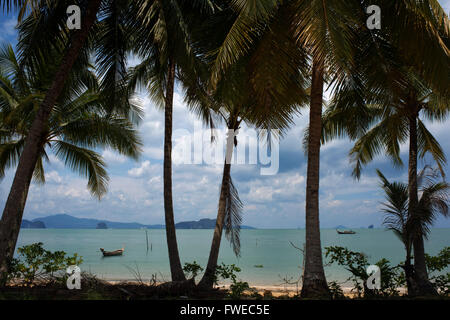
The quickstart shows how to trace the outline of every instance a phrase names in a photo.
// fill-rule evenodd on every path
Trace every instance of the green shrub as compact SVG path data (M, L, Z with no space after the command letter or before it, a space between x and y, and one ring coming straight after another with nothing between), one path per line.
M430 279L438 291L440 293L444 295L450 295L450 273L442 274L435 274L441 272L445 269L450 265L450 247L445 247L439 252L437 256L431 256L427 254L425 255L426 263L429 274Z
M63 273L63 277L68 266L81 264L83 260L76 253L72 256L66 257L66 253L63 251L57 251L53 252L43 249L43 242L40 242L18 248L18 258L15 258L11 261L9 279L13 279L21 281L26 285L29 285L38 280L54 280L59 273Z
M187 278L191 277L189 278L195 279L196 276L204 270L196 261L191 262L193 263L185 263L183 269L184 273L185 273Z
M215 281L216 286L219 278L220 278L224 280L230 279L233 283L236 282L237 277L236 273L242 272L240 268L233 264L229 265L225 265L223 262L222 264L217 266L216 268Z
M370 265L367 256L360 252L355 252L343 247L333 246L324 248L326 251L325 256L330 258L330 263L336 263L341 266L342 266L352 274L347 281L353 281L354 289L359 297L362 295L367 296L393 296L398 295L397 287L404 285L402 273L399 266L392 267L387 259L382 259L374 264L380 268L381 276L381 282L380 289L371 290L367 287L366 282L368 280L369 276L366 271L368 266Z
M231 292L230 293L230 297L233 299L240 299L245 290L251 289L250 288L248 282L236 281L231 284L230 287Z
M230 289L230 294L229 294L232 299L240 299L244 291L250 289L248 282L237 281L237 273L241 272L240 268L233 264L229 265L222 264L217 266L215 276L215 284L218 285L218 279L220 278L224 280L230 279L232 283L231 282Z
M328 284L332 299L334 300L338 300L345 299L345 297L343 291L341 287L337 282L333 281Z

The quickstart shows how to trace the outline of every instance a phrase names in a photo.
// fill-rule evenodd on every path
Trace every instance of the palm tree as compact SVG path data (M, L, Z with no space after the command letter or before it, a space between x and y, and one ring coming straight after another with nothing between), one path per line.
M108 174L105 169L106 165L101 156L92 148L107 147L117 151L122 154L136 159L139 155L141 143L133 124L126 118L119 114L108 112L109 108L99 93L100 86L95 75L88 69L78 70L76 77L71 77L71 81L66 84L49 118L47 129L39 142L39 157L33 172L34 180L41 183L45 183L44 160L48 161L48 150L50 150L70 168L88 179L88 188L94 196L100 199L107 191ZM4 175L6 169L16 166L19 158L22 153L26 139L29 134L37 108L45 96L45 91L51 83L52 66L41 66L35 70L25 69L20 65L11 46L4 46L0 52L0 129L1 133L0 146L0 178ZM14 239L13 235L9 234L10 239ZM11 245L15 248L15 243Z
M73 74L72 69L89 57L88 51L93 47L108 54L97 59L99 74L101 78L102 96L114 97L118 93L127 94L117 85L122 81L124 74L120 67L125 65L122 60L124 56L123 46L127 41L118 41L117 34L124 30L120 27L123 21L119 19L123 11L127 10L127 4L120 1L104 1L98 0L82 1L78 3L82 10L82 22L81 29L71 32L66 25L66 9L73 1L2 1L3 7L9 10L15 8L22 8L21 19L26 12L25 6L30 6L33 13L20 23L19 41L18 45L22 64L30 66L49 59L53 64L58 63L58 68L53 70L52 83L46 89L45 97L41 100L40 105L24 142L23 150L19 158L16 172L9 195L7 199L0 224L0 275L8 271L8 262L13 255L30 183L41 152L40 142L45 134L49 118L67 82ZM123 113L130 113L131 109L126 99L121 98L109 106L110 112L115 109L122 109ZM92 37L92 26L96 24L97 37ZM102 21L98 23L97 13L101 13ZM48 53L53 51L60 52L57 56ZM86 46L88 38L94 41ZM112 28L116 32L106 32Z
M397 182L389 182L383 174L378 169L377 172L381 180L381 185L386 194L386 202L383 209L386 215L383 224L395 233L403 243L406 251L406 258L404 267L408 289L408 293L413 295L419 292L414 277L414 270L411 264L411 254L413 243L416 238L427 238L430 232L430 228L438 215L448 216L449 212L449 195L450 185L443 181L439 170L434 170L427 165L418 175L417 179L419 187L417 210L418 214L411 215L409 211L409 188L408 184Z
M322 127L323 94L325 81L325 77L337 74L353 63L351 41L354 36L351 26L358 25L358 21L354 19L354 13L358 11L358 3L351 1L342 2L330 1L297 1L293 23L299 44L309 49L312 62L312 75L310 99L309 131L306 144L307 158L306 205L305 213L306 219L305 228L306 232L304 272L301 297L309 297L330 296L323 267L321 242L320 237L319 208L320 146Z
M153 99L164 111L165 118L164 129L164 202L166 235L172 280L185 282L186 278L181 265L177 242L174 217L172 189L172 154L173 102L175 83L181 72L195 73L196 58L192 48L192 30L198 21L203 21L214 9L213 3L209 0L197 0L188 2L177 0L164 1L158 0L154 1L142 0L137 3L139 21L136 27L133 46L135 51L143 61L133 69L130 84L132 88L142 85L148 89Z
M236 256L240 256L240 226L242 219L243 204L239 198L238 191L233 182L231 176L231 168L233 149L238 145L238 136L239 130L244 123L248 125L261 129L282 128L279 130L285 130L292 122L292 115L296 112L299 105L297 101L293 101L289 106L271 106L274 116L267 116L267 110L263 112L264 116L261 117L262 113L254 103L253 98L255 94L245 82L238 86L240 90L233 90L237 81L238 73L232 72L234 79L230 79L227 84L221 83L228 78L223 77L217 88L216 94L212 97L214 108L220 106L218 113L225 123L227 130L225 157L216 222L208 262L204 275L198 285L202 289L211 289L215 282L215 276L223 230L225 227L225 235L230 242ZM219 100L219 95L226 95L225 100ZM272 139L269 132L267 139ZM244 72L241 76L246 76Z
M390 183L378 169L377 172L382 182L381 185L386 195L387 203L384 204L383 210L386 214L383 224L389 229L393 231L396 236L401 240L404 245L406 253L406 257L404 266L405 276L409 295L417 289L414 288L413 269L411 262L412 256L412 241L410 229L410 221L408 215L408 188L407 184L396 182Z
M372 161L375 156L382 154L388 155L397 167L403 164L400 155L400 144L409 140L408 186L409 190L408 214L413 216L417 206L417 165L418 157L424 158L427 154L431 154L442 173L446 162L446 157L441 147L421 119L422 116L431 121L443 121L448 115L448 91L441 94L425 83L423 79L410 68L383 65L388 72L380 72L385 75L374 83L372 79L360 87L353 79L335 97L332 105L326 114L323 135L324 141L346 134L352 139L357 140L350 153L351 160L354 164L353 176L360 178L362 167ZM415 281L420 294L435 293L428 280L424 256L423 239L417 236L414 240L414 255ZM373 69L372 71L360 70L356 74L369 74L374 70L370 61L365 67Z
M254 42L254 47L236 61L215 81L211 76L214 71L215 56L238 19L231 7L225 6L206 22L206 28L199 28L203 38L196 43L196 54L204 67L200 70L207 70L195 78L187 74L182 74L186 89L186 98L189 106L199 112L204 120L218 117L225 123L227 130L225 157L216 222L208 262L204 275L197 286L202 289L213 288L223 231L230 242L236 255L240 255L240 241L239 234L243 205L231 177L231 161L234 147L238 144L238 132L243 124L260 129L279 129L281 133L291 125L293 116L307 99L305 80L307 72L307 62L302 65L297 63L287 64L284 69L279 69L275 57L293 61L306 61L306 52L297 46L289 30L288 21L281 15L269 20L264 28L260 27L261 39ZM266 137L271 140L270 134Z
M343 73L331 105L324 119L323 138L324 142L337 136L347 136L357 141L350 154L351 158L355 165L354 176L359 178L362 166L368 163L377 155L384 153L388 155L396 166L403 164L400 155L400 144L409 140L409 197L408 209L412 215L417 205L417 160L418 156L423 158L427 153L431 154L442 171L446 161L444 153L436 140L427 129L419 117L421 113L426 119L441 121L447 117L449 91L444 79L448 79L449 51L445 41L448 37L449 24L448 19L439 4L429 0L426 6L411 11L414 6L398 7L401 18L410 18L404 22L395 21L388 15L390 22L386 28L378 31L362 30L355 40L355 64L347 74ZM436 293L427 279L423 241L416 237L414 245L415 280L421 294ZM405 48L412 46L405 39L413 43L425 41L427 49L413 52ZM415 21L418 25L410 25L410 21ZM418 30L412 35L409 30Z

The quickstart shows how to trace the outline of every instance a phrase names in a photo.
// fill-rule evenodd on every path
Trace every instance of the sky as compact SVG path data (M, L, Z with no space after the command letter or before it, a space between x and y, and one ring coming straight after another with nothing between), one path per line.
M79 217L125 222L139 222L145 224L164 224L163 193L163 155L164 115L145 94L141 93L140 98L146 115L138 129L144 142L143 153L138 161L130 160L109 150L100 150L107 163L110 180L107 194L99 201L92 197L86 188L87 180L72 172L60 161L50 154L50 163L45 164L47 182L44 186L33 184L30 189L23 219L33 219L54 214L64 213ZM303 135L308 122L308 110L306 107L295 119L295 123L280 142L280 161L278 174L265 176L260 175L260 165L233 165L231 174L244 205L243 224L261 228L303 228L305 224L306 159L302 144ZM384 199L375 170L380 169L389 179L407 181L407 167L394 168L386 157L380 156L364 169L361 179L357 181L352 178L348 154L352 143L345 138L328 143L321 148L320 179L320 219L322 228L331 228L340 225L356 228L374 225L380 228L384 216L381 210ZM173 169L173 197L176 222L216 217L222 171L222 165L174 164ZM181 89L176 88L173 121L175 131L183 129L192 133L198 118L187 111ZM13 15L0 14L0 43L11 43L15 45L17 41L16 19ZM450 120L444 122L428 124L428 128L437 138L446 153L450 155ZM4 208L15 170L9 170L4 179L0 181L0 207ZM450 227L450 219L438 218L434 227ZM440 1L446 12L450 12L450 0ZM407 145L401 147L402 157L407 165ZM420 165L433 164L428 157ZM173 137L177 145L180 137ZM137 61L130 61L131 66ZM447 176L450 171L447 167Z

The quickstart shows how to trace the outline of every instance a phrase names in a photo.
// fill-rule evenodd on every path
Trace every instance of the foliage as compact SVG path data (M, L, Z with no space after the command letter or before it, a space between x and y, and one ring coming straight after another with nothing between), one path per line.
M326 257L330 257L330 263L336 263L341 266L344 266L351 274L348 280L352 281L354 285L354 289L360 298L363 293L366 296L371 296L375 295L380 296L385 296L398 295L397 288L403 284L403 280L402 274L399 270L399 266L391 266L388 260L384 258L374 264L380 268L381 276L381 287L378 291L377 289L371 290L367 288L366 282L369 276L366 271L369 264L367 256L360 252L355 252L344 247L333 246L325 248L326 252Z
M193 263L185 263L183 269L186 275L186 277L190 277L194 280L196 276L204 270L196 261L191 262Z
M72 256L66 256L66 252L62 251L58 251L52 252L43 248L43 243L40 242L18 248L18 258L14 258L11 263L9 279L22 280L25 286L32 285L35 281L44 280L53 280L62 270L64 273L68 266L81 264L84 261L76 253Z
M437 256L432 256L425 254L426 263L428 271L430 274L430 279L435 286L438 291L439 292L444 295L450 295L450 273L448 272L445 274L439 274L437 275L432 273L440 272L444 270L449 267L450 263L450 247L446 247L441 250Z
M412 257L411 254L413 240L418 237L427 237L430 232L431 227L438 215L448 216L449 212L449 197L448 199L449 186L445 181L439 170L426 166L418 175L418 194L419 200L417 208L417 214L412 217L409 213L409 198L408 185L400 182L390 182L378 169L377 172L381 180L381 185L385 193L386 201L383 205L383 210L385 213L384 226L393 231L396 236L401 240L404 245L406 252L406 257L405 266L410 266ZM443 268L450 253L446 253L444 249L439 257L432 257L428 256L431 270L442 271L438 268Z
M220 278L224 280L230 279L232 283L231 282L230 289L230 297L233 299L239 299L242 295L244 291L250 288L248 283L237 280L237 273L241 272L241 269L234 264L226 265L223 263L217 266L216 270L215 279L215 284L218 285L218 279Z
M237 282L232 283L230 286L231 294L230 292L230 297L233 299L238 299L241 297L245 290L247 290L250 288L248 282L237 281Z
M228 265L227 265L223 263L222 264L217 266L216 271L216 280L215 282L216 286L219 278L220 278L224 280L230 279L233 283L237 281L237 277L236 273L242 272L241 271L241 269L234 264Z
M107 192L108 176L104 160L97 150L101 148L108 148L135 159L139 157L141 142L134 123L120 112L110 110L111 105L102 97L101 82L87 65L73 71L50 115L45 133L42 137L39 154L33 175L35 181L45 183L44 161L49 162L49 150L68 167L88 179L88 188L95 197L100 198ZM4 177L6 170L17 165L32 125L46 92L51 84L53 62L46 64L42 62L37 66L26 66L16 55L11 45L0 47L0 180ZM56 53L51 52L54 59L60 58ZM130 96L125 93L124 99ZM140 108L133 104L136 109Z
M230 294L229 294L232 299L238 299L243 295L244 291L250 289L249 284L246 282L238 281L237 277L237 273L241 272L240 268L233 264L229 265L223 263L216 267L215 280L214 282L217 286L219 279L228 280L228 278L231 282L230 287ZM191 263L185 263L183 267L183 271L185 272L186 276L195 279L196 276L204 270L195 260Z
M337 282L333 281L331 282L328 283L328 284L332 299L334 300L338 300L345 299L345 297L343 291L341 287Z
M450 295L450 273L446 273L446 274L434 276L430 277L430 279L439 293L446 296Z
M385 296L397 296L399 293L397 289L401 286L405 284L404 280L403 273L400 268L400 266L391 266L389 260L383 258L374 264L380 268L381 276L381 288L378 293Z
M438 272L442 271L450 265L450 247L445 247L439 252L437 256L431 256L427 254L425 255L427 268L430 273L435 271Z

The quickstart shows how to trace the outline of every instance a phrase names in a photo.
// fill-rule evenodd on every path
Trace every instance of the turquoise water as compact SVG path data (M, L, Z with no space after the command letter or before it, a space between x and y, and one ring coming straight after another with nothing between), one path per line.
M23 229L20 233L18 246L39 242L43 242L47 250L63 250L70 254L77 253L83 257L81 269L95 274L100 278L114 280L135 279L129 268L139 269L142 279L149 280L156 272L158 280L170 280L165 230L147 230L152 249L147 252L145 230L118 230L112 229L100 230L46 229ZM298 279L301 272L302 260L301 253L290 245L290 241L301 248L305 237L305 230L241 230L241 255L239 259L235 257L227 240L223 238L219 261L228 264L234 263L243 270L238 276L244 281L248 281L252 285L277 285L283 283L282 278ZM392 232L380 229L355 229L356 235L338 235L335 230L321 229L322 246L343 246L355 251L363 252L369 256L369 262L373 263L384 257L396 264L404 260L404 251L401 243ZM212 230L178 230L177 235L182 263L196 261L202 266L206 265L212 237ZM425 244L427 253L434 255L445 246L450 246L450 229L433 229L430 238ZM325 266L327 280L344 281L349 275L347 271L337 265ZM123 256L103 258L99 248L111 251L125 246L125 252ZM255 265L263 265L263 268L256 268Z

